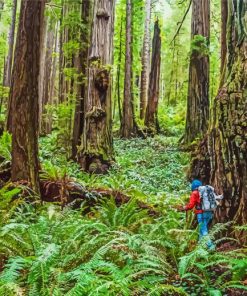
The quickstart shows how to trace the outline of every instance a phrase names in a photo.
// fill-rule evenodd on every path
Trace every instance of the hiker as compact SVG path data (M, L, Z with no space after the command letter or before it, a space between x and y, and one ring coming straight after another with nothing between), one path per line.
M190 196L190 202L185 206L179 206L176 208L180 211L186 211L190 210L194 208L194 211L197 216L197 220L199 225L199 241L204 237L208 236L208 231L209 225L213 218L213 214L218 204L217 200L220 200L224 197L221 195L217 196L214 192L214 187L207 185L202 187L202 182L199 180L193 180L191 187L192 192ZM206 243L209 250L214 250L215 246L209 238Z

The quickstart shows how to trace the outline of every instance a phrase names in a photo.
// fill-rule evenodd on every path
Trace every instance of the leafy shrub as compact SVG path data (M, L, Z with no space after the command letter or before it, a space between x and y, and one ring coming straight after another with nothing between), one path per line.
M11 162L11 153L12 137L8 132L4 132L2 136L0 138L0 158L2 158L1 165L5 165Z

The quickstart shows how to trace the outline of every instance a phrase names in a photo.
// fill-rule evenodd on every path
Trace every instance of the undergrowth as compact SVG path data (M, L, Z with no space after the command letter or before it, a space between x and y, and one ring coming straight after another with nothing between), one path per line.
M23 295L148 295L222 295L221 292L231 287L245 288L241 282L245 276L244 271L246 267L246 250L236 250L231 252L210 254L202 243L195 248L190 243L196 240L196 231L189 230L183 216L173 210L158 218L150 217L145 210L138 208L135 200L131 199L127 204L117 207L113 199L104 202L88 215L84 216L80 210L73 210L66 207L62 212L57 205L34 206L24 203L18 206L18 210L12 213L7 223L0 228L0 252L6 256L7 261L0 276L0 295L6 296ZM211 231L211 237L216 236L228 226L219 224ZM218 268L223 270L221 276L217 278L211 276L212 271Z
M197 244L197 230L193 228L193 213L187 216L174 210L173 205L180 204L185 197L188 199L189 189L185 174L189 159L187 154L179 151L176 137L165 138L161 136L144 140L134 139L127 141L115 140L116 163L107 175L89 175L80 171L78 165L66 159L66 154L63 149L56 148L56 134L40 140L40 157L43 171L41 177L45 180L55 181L66 177L74 179L83 186L90 188L108 188L121 191L131 197L128 203L118 206L113 198L104 199L85 215L83 205L75 211L68 206L63 208L55 204L41 204L37 201L20 199L15 199L20 190L9 187L0 188L0 261L1 265L0 282L0 296L25 295L45 296L114 295L156 295L195 295L227 295L231 289L238 289L244 293L247 267L246 254L246 247L226 252L209 253L204 242ZM216 245L230 239L223 236L229 224L216 224L209 235ZM158 216L151 216L147 209L140 208L138 204L139 199L155 206ZM246 226L241 226L235 230L246 234ZM9 155L3 148L4 155L7 160Z
M39 140L41 149L40 156L44 170L51 171L51 167L55 167L58 171L65 170L68 175L75 178L85 186L93 188L98 187L119 190L137 198L148 200L150 202L163 202L171 196L178 198L188 193L189 185L185 178L189 157L187 153L179 151L177 143L178 138L174 137L166 138L162 136L156 136L155 138L123 140L117 139L114 141L115 145L115 163L107 175L90 175L81 171L79 166L72 161L68 162L63 149L57 149L55 144L56 140L56 134Z

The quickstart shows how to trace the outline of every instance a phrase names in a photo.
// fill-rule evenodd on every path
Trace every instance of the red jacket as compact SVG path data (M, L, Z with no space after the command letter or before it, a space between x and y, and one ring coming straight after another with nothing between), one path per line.
M190 196L190 200L188 204L185 207L185 209L186 211L195 208L194 211L196 214L203 213L203 210L199 208L201 208L200 195L198 190L196 190L192 192Z

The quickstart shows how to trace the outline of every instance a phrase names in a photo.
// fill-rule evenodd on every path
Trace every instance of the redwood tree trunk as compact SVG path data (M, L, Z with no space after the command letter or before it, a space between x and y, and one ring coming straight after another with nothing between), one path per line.
M150 54L150 29L151 9L151 0L146 0L145 9L146 16L145 21L145 27L143 43L142 58L142 66L141 79L140 100L140 118L144 120L147 103L148 93L149 74Z
M47 134L52 131L51 130L51 120L48 115L45 109L47 105L47 104L51 104L52 100L51 93L51 89L53 86L53 58L54 60L53 54L54 50L56 47L56 24L51 25L48 21L48 24L46 36L46 40L45 44L46 44L44 55L44 65L45 63L44 71L44 75L41 107L42 107L41 112L42 116L41 121L41 134Z
M16 17L17 4L17 0L13 0L12 13L12 19L9 34L9 46L7 59L5 69L4 82L4 86L8 86L9 88L11 81L11 74L13 58L13 52L15 36Z
M71 68L71 60L70 60L65 56L63 46L67 43L68 43L70 39L69 32L69 27L67 22L68 22L68 15L70 11L73 11L73 5L71 2L70 4L68 0L62 0L62 9L60 23L60 28L59 49L59 104L68 100L69 89L70 83L69 79L66 79L66 77L64 71L65 68Z
M214 103L213 120L209 137L209 150L211 158L211 170L210 181L215 187L224 192L224 206L220 208L218 217L222 221L234 220L242 224L247 224L247 129L246 125L247 119L247 55L247 42L246 27L247 5L246 1L242 0L235 0L229 4L229 9L228 16L229 20L228 25L228 53L227 80L221 89Z
M132 0L126 0L126 39L125 62L125 73L124 88L123 111L121 125L120 133L121 137L125 138L129 138L136 135L137 130L134 118L133 86L132 63L133 58L132 55Z
M46 53L46 42L48 30L48 17L44 17L43 27L40 44L40 63L39 82L39 131L41 131L42 116L43 110L43 97L45 85L45 75L46 67L45 63Z
M192 24L191 28L192 36L192 41L189 74L189 81L188 92L187 107L186 126L184 139L186 144L190 143L207 131L209 115L209 55L208 50L210 30L210 0L193 0L192 7Z
M247 119L247 51L246 19L247 11L247 3L243 0L236 0L228 2L228 9L227 40L227 67L224 82L214 102L213 111L207 142L207 151L205 151L205 144L203 149L199 149L199 153L193 163L193 172L200 172L199 167L203 167L203 163L207 163L208 170L201 172L206 178L219 192L224 194L223 206L218 209L217 216L218 220L222 222L233 220L242 225L247 223L247 129L246 125Z
M117 69L116 86L116 92L118 108L119 117L120 123L122 120L122 115L121 102L121 98L120 81L121 71L122 53L122 46L123 48L122 40L123 22L122 18L121 16L121 21L119 37L119 49L118 62Z
M226 66L227 48L227 28L228 10L228 1L226 0L221 0L221 59L220 72L221 74L220 85L218 86L222 87L223 86L226 72Z
M115 0L95 0L94 7L94 14L88 65L88 75L86 95L84 108L85 112L84 128L81 140L81 146L78 152L78 159L83 169L90 172L101 173L105 172L108 168L113 158L112 124L111 111L111 71L109 67L112 63L113 41L114 18Z
M154 31L153 41L152 48L152 59L150 77L149 82L150 80L149 86L148 101L145 119L145 125L149 128L152 133L157 133L158 129L158 119L157 115L158 109L159 94L160 82L160 75L161 53L161 43L160 30L158 20L155 22Z
M228 1L226 0L221 0L221 73L223 72L226 59L227 51L227 27L228 9Z
M76 91L76 103L74 121L73 129L72 150L72 154L73 158L76 158L78 146L81 144L81 136L83 131L84 119L84 111L85 89L86 85L85 84L85 78L87 74L86 71L88 55L89 43L89 32L88 27L89 29L90 5L90 0L84 0L82 4L81 11L81 16L82 22L85 28L81 33L81 49L75 60L75 66L80 77L80 81L77 82Z
M19 25L16 44L13 72L10 93L11 108L10 112L11 116L12 134L12 181L23 180L28 180L35 191L39 193L39 178L38 173L39 169L38 154L38 81L40 57L40 43L44 14L45 0L39 0L34 1L30 0L22 0L21 5L21 9Z

